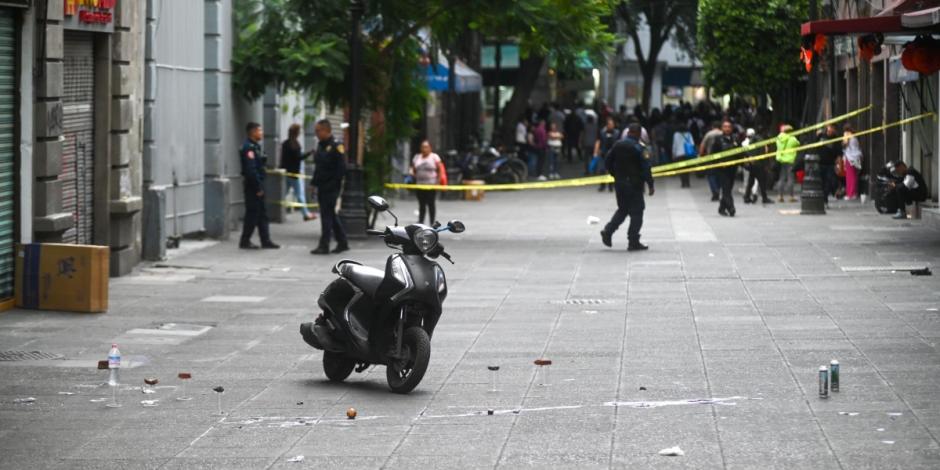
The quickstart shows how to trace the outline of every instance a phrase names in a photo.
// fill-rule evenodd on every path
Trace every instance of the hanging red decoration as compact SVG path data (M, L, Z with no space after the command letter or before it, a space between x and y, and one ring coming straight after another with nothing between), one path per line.
M881 54L882 51L883 35L879 34L872 34L861 36L857 39L857 43L859 50L859 58L870 63L874 56Z
M802 48L801 47L800 60L804 63L807 73L811 72L813 65L812 60L813 56L813 52L814 51Z
M912 42L906 44L902 53L901 60L902 64L906 69L914 71L924 75L932 75L940 70L940 40L935 39L928 35L923 36L919 36Z
M822 55L823 52L826 46L828 41L826 36L821 34L817 34L814 41L813 46L813 51L818 55Z

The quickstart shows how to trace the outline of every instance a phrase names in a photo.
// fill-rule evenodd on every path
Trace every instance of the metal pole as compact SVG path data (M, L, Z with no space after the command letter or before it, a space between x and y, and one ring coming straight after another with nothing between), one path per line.
M360 163L363 159L359 154L359 136L361 117L361 81L362 77L361 30L361 19L365 10L362 0L352 0L350 8L351 16L350 57L350 81L351 87L349 121L349 140L346 144L347 152L347 172L344 185L340 215L349 238L365 238L365 231L367 227L367 215L365 207L365 191L363 173L363 169Z
M492 139L495 145L500 139L498 138L500 126L500 96L501 74L501 60L502 62L501 48L502 42L500 41L496 43L495 56L495 73L494 96L494 114Z

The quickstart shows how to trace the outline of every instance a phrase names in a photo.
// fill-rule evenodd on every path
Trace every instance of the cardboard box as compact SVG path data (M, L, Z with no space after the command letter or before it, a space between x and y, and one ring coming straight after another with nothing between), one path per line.
M105 312L108 307L109 270L109 248L101 246L63 244L44 244L34 243L18 245L16 249L15 297L17 306L21 308L83 312Z

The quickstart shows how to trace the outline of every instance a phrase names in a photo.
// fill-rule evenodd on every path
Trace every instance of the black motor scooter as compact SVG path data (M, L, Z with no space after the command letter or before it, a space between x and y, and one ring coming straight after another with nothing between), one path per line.
M395 219L395 226L379 230L367 230L370 235L382 237L387 246L401 251L388 257L384 271L349 260L339 261L332 270L339 278L330 283L320 296L318 302L322 312L313 323L304 323L299 327L303 339L314 348L323 350L323 368L328 379L338 382L346 379L354 371L361 372L373 364L385 365L388 384L392 392L405 394L413 390L423 378L430 359L430 340L442 312L442 304L447 295L447 283L442 268L433 260L442 257L454 264L438 240L438 234L445 231L460 233L466 228L460 221L451 221L445 226L436 223L434 227L418 224L400 227L396 216L390 210L386 200L372 195L367 201L375 211L388 211Z

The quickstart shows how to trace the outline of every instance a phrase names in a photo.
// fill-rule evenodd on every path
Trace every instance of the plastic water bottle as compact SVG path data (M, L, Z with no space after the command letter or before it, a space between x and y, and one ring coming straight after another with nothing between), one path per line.
M121 354L116 343L112 345L108 355L108 365L110 374L108 384L113 387L118 386L118 376L121 365Z

